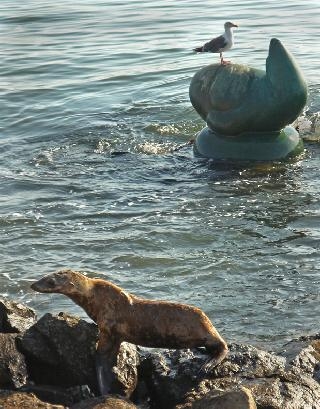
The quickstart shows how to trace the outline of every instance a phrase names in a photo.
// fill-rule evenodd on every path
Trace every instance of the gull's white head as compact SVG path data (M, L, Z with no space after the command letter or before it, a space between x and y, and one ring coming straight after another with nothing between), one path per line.
M225 22L224 27L225 29L232 28L236 27L237 29L238 25L228 21L229 22Z

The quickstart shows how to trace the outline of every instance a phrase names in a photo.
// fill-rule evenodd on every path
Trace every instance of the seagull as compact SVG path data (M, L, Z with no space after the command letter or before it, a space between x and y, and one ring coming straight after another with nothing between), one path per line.
M202 46L194 49L195 52L205 52L220 53L220 61L221 65L225 65L230 63L230 61L226 61L223 59L222 52L230 49L233 45L233 33L232 29L239 26L231 22L226 22L224 25L225 33L213 39L206 43Z

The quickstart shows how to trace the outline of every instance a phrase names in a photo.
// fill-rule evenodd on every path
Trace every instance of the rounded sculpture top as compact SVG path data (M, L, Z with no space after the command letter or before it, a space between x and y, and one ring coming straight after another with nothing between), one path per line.
M302 110L307 100L307 86L301 72L292 56L285 48L279 40L273 38L270 43L269 52L266 62L266 72L243 65L232 64L228 65L213 64L200 69L194 76L191 82L189 91L191 103L212 130L223 135L235 136L247 132L269 132L278 131L295 120Z

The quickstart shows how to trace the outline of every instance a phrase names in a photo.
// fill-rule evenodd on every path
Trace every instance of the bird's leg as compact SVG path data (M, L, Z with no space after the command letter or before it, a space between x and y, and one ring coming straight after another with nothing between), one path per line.
M223 56L221 51L220 53L220 59L221 65L226 65L231 64L231 61L227 61L223 59Z

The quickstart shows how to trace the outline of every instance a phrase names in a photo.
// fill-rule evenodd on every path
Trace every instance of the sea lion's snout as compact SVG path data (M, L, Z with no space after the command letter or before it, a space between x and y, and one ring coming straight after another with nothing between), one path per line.
M36 282L32 284L31 284L30 288L35 291L39 291L38 290L37 282Z
M57 283L55 279L52 275L48 275L50 276L46 276L32 284L31 287L34 291L41 292L43 293L56 291L58 288Z
M45 276L31 285L31 289L32 289L38 292L45 293L70 293L74 288L73 277L74 273L70 270L62 270Z

